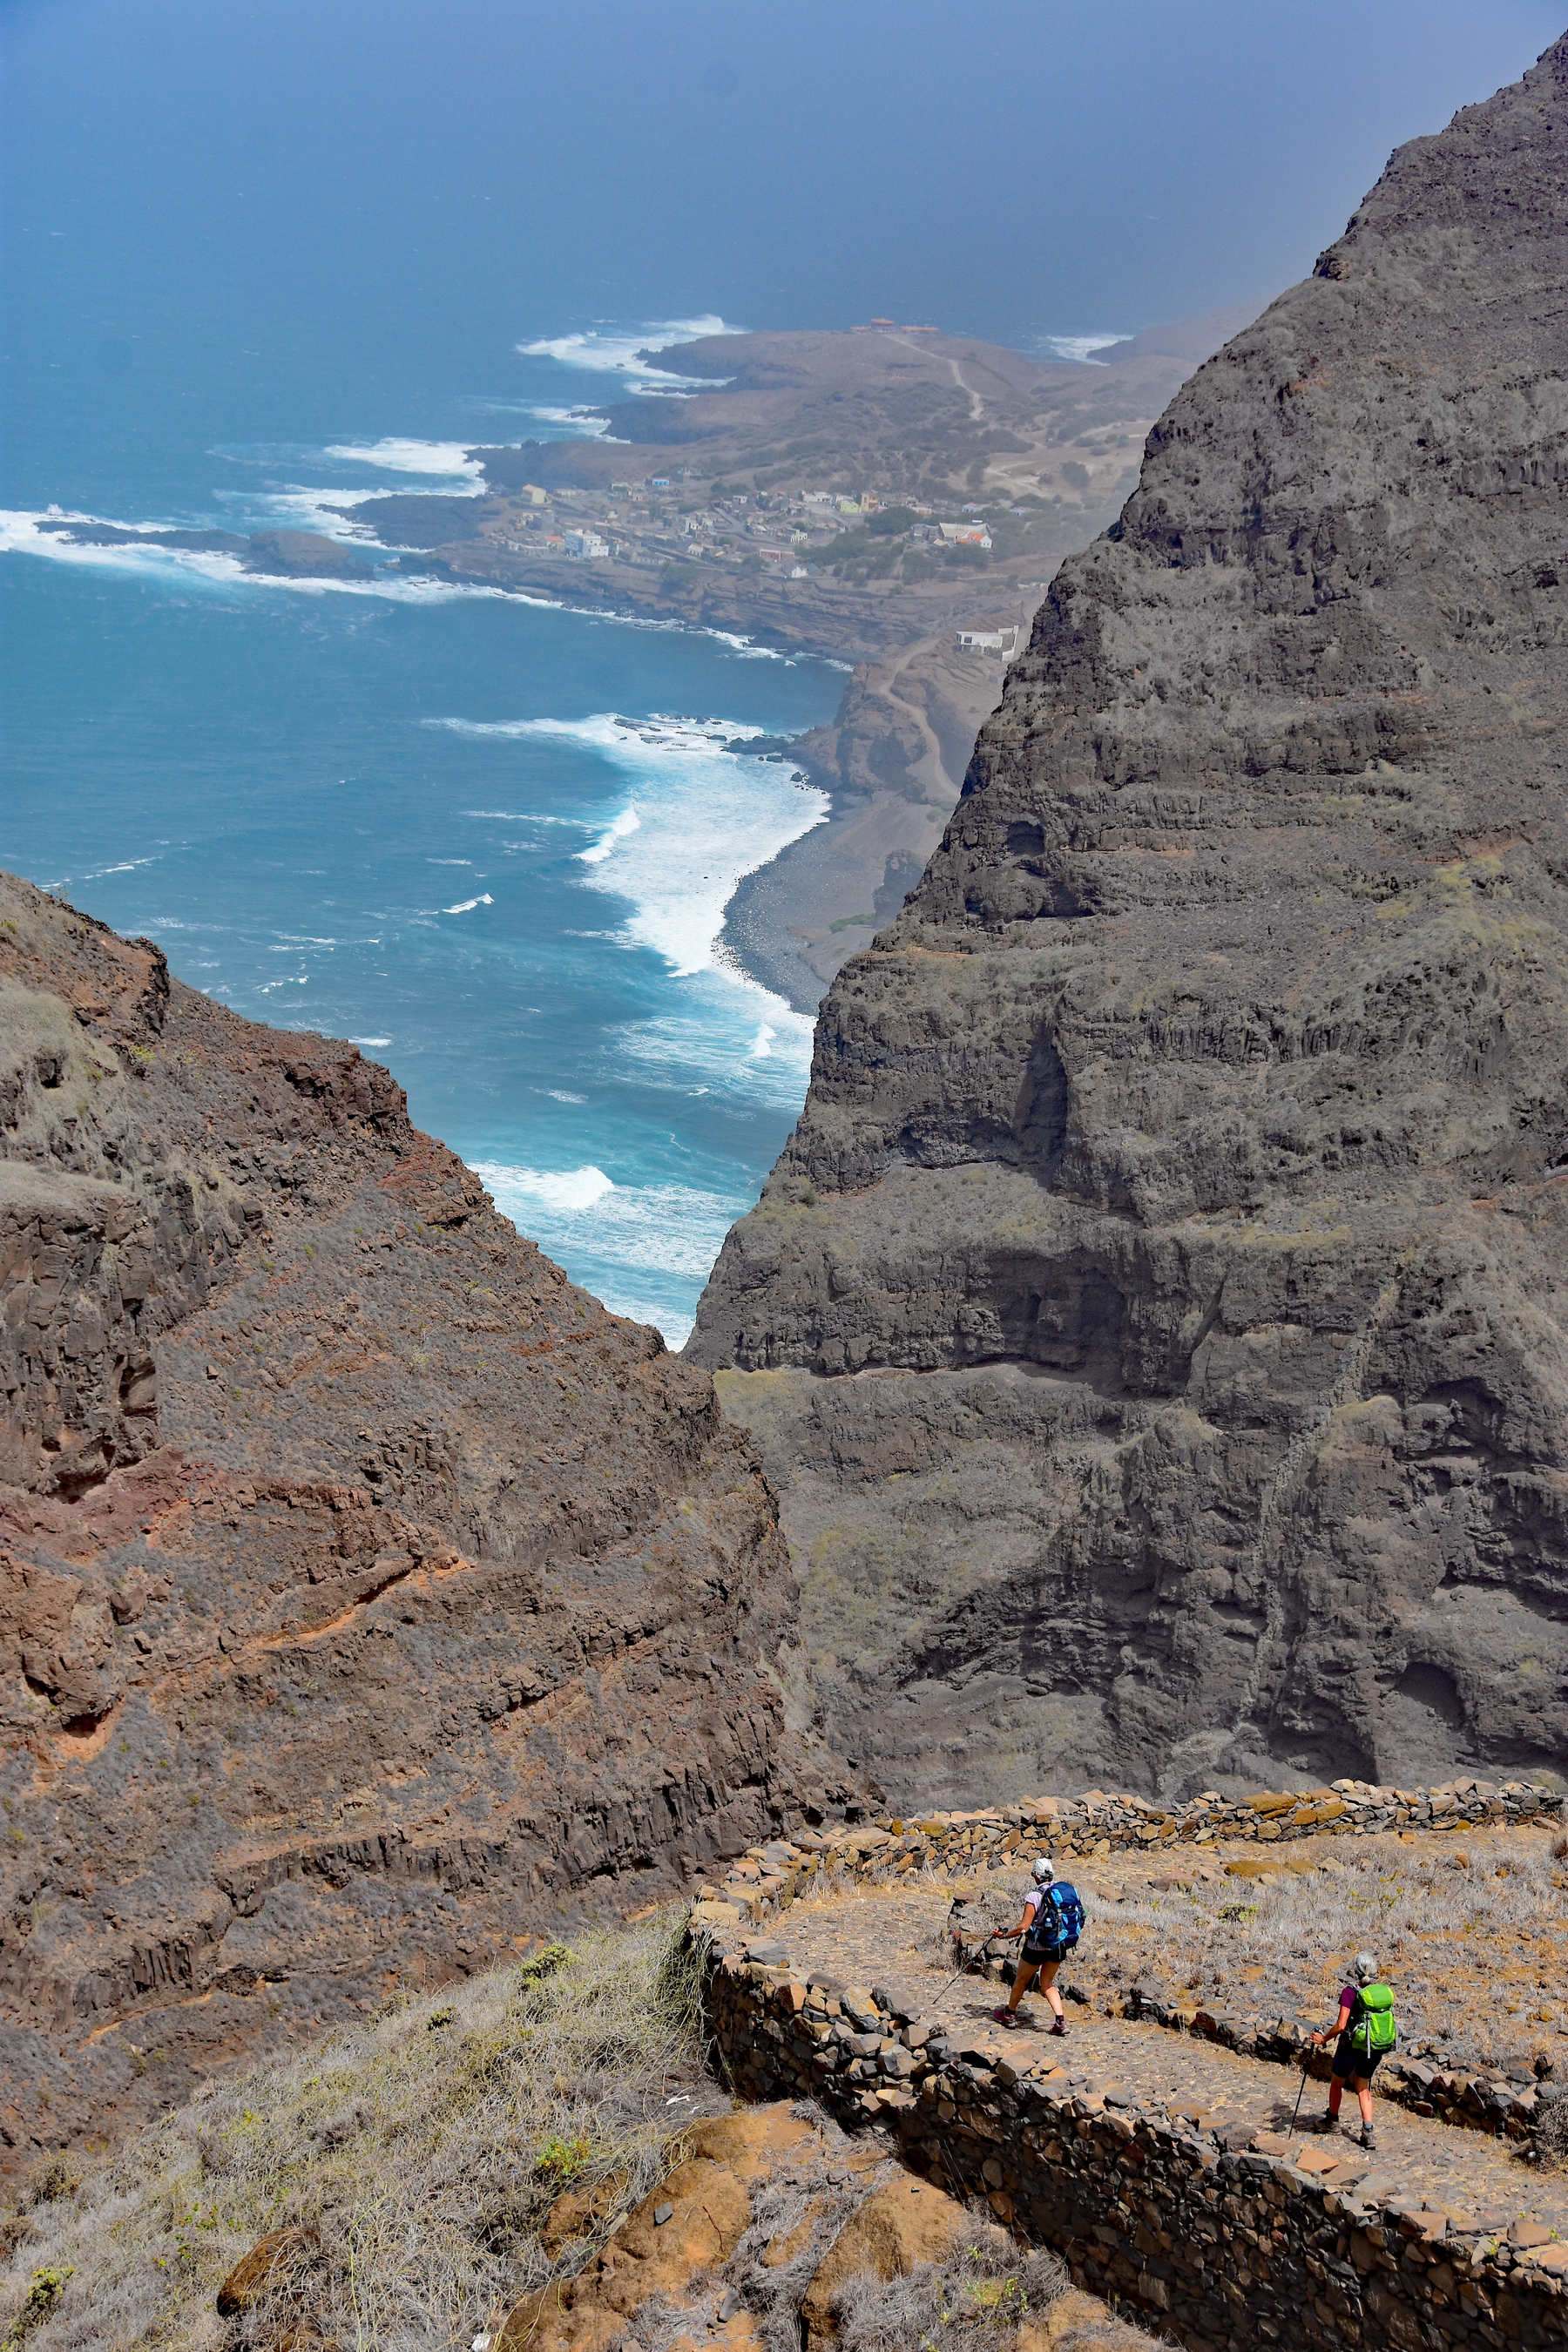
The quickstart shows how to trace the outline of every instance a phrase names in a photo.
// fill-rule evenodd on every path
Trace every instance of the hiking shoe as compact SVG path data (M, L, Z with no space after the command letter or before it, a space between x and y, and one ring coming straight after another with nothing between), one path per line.
M1376 2146L1374 2127L1371 2125L1363 2125L1360 2136L1360 2141L1363 2148L1369 2151L1374 2150Z
M1055 2036L1065 2036L1068 2031L1065 2018L1056 2020L1049 2030L1051 2034Z
M1321 2134L1338 2132L1340 2117L1331 2113L1325 2113L1316 2119L1312 2128Z
M1016 2028L1020 2021L1016 2011L1010 2007L1003 2006L993 2011L993 2019L1001 2025Z

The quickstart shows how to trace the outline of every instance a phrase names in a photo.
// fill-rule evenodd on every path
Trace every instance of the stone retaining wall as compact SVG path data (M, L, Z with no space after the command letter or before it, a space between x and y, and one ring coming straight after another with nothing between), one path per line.
M1440 1788L1408 1790L1341 1780L1325 1789L1292 1793L1264 1792L1236 1803L1207 1794L1170 1811L1132 1796L1090 1793L1076 1800L1038 1799L1021 1806L798 1831L732 1862L723 1881L700 1884L692 1920L728 1948L740 1929L759 1925L835 1876L889 1882L932 1867L964 1874L1004 1867L1021 1853L1047 1844L1058 1862L1132 1850L1154 1853L1178 1844L1200 1848L1216 1841L1257 1843L1354 1837L1406 1827L1438 1831L1524 1826L1563 1817L1564 1796L1523 1781L1499 1783L1467 1778ZM1384 2061L1378 2090L1418 2113L1522 2139L1533 2130L1539 2097L1530 2086L1409 2059ZM1136 1985L1119 2005L1119 2014L1142 2016L1274 2063L1299 2063L1306 2027L1170 2002ZM974 1968L999 1972L1012 1948L975 1946L970 1956ZM1327 2074L1327 2054L1308 2059L1314 2072Z
M809 2096L847 2124L890 2127L910 2163L963 2196L984 2196L1001 2221L1064 2252L1079 2284L1149 2318L1196 2352L1255 2352L1259 2344L1312 2352L1324 2348L1568 2346L1568 2247L1520 2222L1500 2241L1392 2196L1331 2189L1279 2157L1223 2150L1211 2137L1116 2099L1051 2088L1037 2075L954 2035L930 2037L898 1992L807 1982L721 1946L710 1928L698 1926L708 2021L733 2086L748 2097Z
M1114 1851L1155 1850L1173 1843L1202 1846L1218 1840L1268 1843L1320 1836L1350 1837L1409 1827L1440 1832L1531 1824L1563 1814L1564 1795L1530 1783L1463 1779L1437 1789L1399 1790L1342 1780L1321 1790L1262 1793L1233 1803L1209 1792L1171 1810L1131 1795L1088 1794L1069 1801L1045 1797L993 1810L879 1819L865 1825L799 1830L731 1864L725 1879L698 1891L710 1898L736 1904L753 1921L795 1895L812 1873L828 1866L860 1877L904 1874L931 1864L962 1871L992 1867L1024 1847L1047 1843L1057 1860L1108 1855Z
M1538 2084L1471 2073L1414 2056L1392 2055L1380 2063L1377 2094L1420 2115L1520 2141L1531 2138L1550 2093ZM1173 2000L1136 1983L1124 1994L1106 1998L1100 2005L1104 2015L1150 2021L1265 2062L1305 2069L1326 2083L1331 2071L1332 2047L1310 2047L1311 2025L1270 2015L1239 2014ZM954 1938L954 1958L966 1959L970 1972L1010 1984L1017 1947L1002 1937ZM1089 1997L1069 1981L1061 1987L1066 1998L1089 2004Z

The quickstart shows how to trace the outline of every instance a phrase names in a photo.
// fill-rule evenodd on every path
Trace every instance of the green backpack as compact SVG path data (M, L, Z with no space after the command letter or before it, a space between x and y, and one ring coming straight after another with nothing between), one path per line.
M1347 2033L1352 2047L1369 2060L1394 2049L1397 2040L1392 1988L1384 1984L1374 1984L1358 1990L1355 2008Z

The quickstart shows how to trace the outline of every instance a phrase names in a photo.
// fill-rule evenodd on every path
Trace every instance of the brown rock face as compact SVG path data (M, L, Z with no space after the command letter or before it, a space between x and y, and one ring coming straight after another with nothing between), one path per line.
M1551 1770L1568 1756L1568 39L1519 84L1403 150L1316 271L1196 373L1151 436L1140 485L1112 532L1063 567L977 751L947 835L905 911L838 979L822 1013L809 1103L757 1211L730 1236L690 1346L763 1447L805 1582L802 1631L816 1705L901 1803L1079 1784L1108 1772L1170 1791L1243 1778L1429 1778L1454 1760Z
M156 949L123 940L27 886L0 877L0 2159L106 2129L176 2098L200 2073L349 2013L400 1983L442 1981L577 1909L613 1916L679 1885L689 1869L763 1836L816 1792L786 1737L767 1666L795 1601L772 1498L702 1375L580 1291L504 1221L453 1155L410 1128L400 1089L348 1045L258 1028L171 980Z

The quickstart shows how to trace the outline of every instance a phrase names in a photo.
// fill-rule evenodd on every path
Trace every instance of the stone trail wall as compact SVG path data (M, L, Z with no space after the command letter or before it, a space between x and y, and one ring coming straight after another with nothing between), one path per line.
M1000 2221L1064 2252L1079 2284L1150 2318L1194 2352L1323 2351L1323 2347L1432 2352L1460 2346L1568 2346L1568 2246L1521 2222L1501 2239L1394 2198L1331 2189L1281 2158L1221 2149L1211 2137L1103 2095L1059 2092L960 2036L929 2035L898 1992L805 1982L722 1946L699 1926L707 2019L733 2086L748 2097L810 2096L846 2124L890 2126L910 2163L963 2196L984 2196Z
M723 1880L700 1884L692 1922L728 1948L745 1927L755 1927L837 1875L866 1881L897 1880L931 1867L964 1874L1005 1867L1024 1853L1047 1849L1058 1862L1124 1852L1203 1847L1220 1840L1267 1844L1325 1837L1346 1838L1407 1827L1437 1832L1530 1825L1563 1817L1563 1795L1521 1780L1499 1784L1472 1778L1422 1790L1382 1788L1348 1780L1305 1792L1264 1792L1236 1803L1209 1793L1170 1810L1130 1795L1090 1793L1073 1801L1039 1798L1029 1804L794 1832L734 1861ZM1422 2115L1521 2139L1533 2131L1539 2095L1531 2087L1404 2057L1384 2062L1379 2091ZM1121 2014L1146 2018L1271 2063L1300 2063L1307 2029L1299 2023L1172 2002L1135 1984L1120 2003ZM968 1955L976 1969L999 1973L1012 1948L977 1944ZM1314 2071L1327 2074L1327 2054L1308 2059Z

